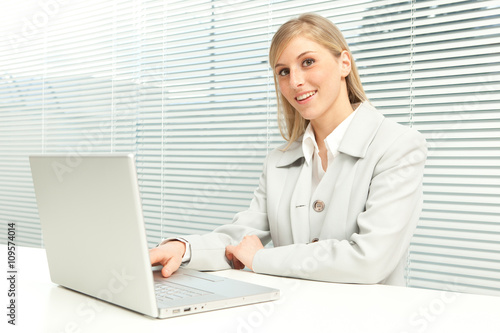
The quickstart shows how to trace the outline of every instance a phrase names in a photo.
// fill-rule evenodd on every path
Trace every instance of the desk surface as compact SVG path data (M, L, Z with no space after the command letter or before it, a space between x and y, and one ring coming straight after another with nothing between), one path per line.
M475 295L379 285L357 285L326 283L268 276L245 271L228 270L212 273L218 275L281 289L281 299L276 301L162 320L151 318L86 296L63 288L51 283L44 249L17 248L17 323L15 327L7 323L7 292L9 288L7 279L2 277L3 311L0 327L2 332L172 332L178 329L182 332L309 332L382 332L386 333L441 332L500 332L500 297ZM4 253L2 266L7 277L7 247L0 244L0 253Z

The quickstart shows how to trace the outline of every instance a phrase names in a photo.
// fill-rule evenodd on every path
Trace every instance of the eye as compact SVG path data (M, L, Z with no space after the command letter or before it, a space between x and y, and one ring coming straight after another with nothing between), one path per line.
M315 61L314 59L308 58L309 59L305 59L302 64L304 65L302 66L308 67L312 65Z
M289 70L285 68L285 69L280 70L278 73L279 76L285 76L289 74Z

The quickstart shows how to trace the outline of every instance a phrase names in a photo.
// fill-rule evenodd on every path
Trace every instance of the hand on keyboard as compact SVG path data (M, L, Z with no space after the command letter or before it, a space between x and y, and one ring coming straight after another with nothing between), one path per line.
M164 266L162 270L162 276L167 277L171 276L174 272L178 270L182 262L182 258L185 252L186 248L185 243L178 241L170 241L166 243L150 250L149 254L150 256L151 263L153 266L162 265Z

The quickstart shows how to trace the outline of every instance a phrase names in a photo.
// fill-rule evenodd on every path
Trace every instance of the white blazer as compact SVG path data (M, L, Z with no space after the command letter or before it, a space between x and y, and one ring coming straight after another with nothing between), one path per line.
M224 225L205 235L183 236L191 245L191 259L187 267L202 270L214 270L231 268L230 263L225 257L225 247L230 244L237 245L245 235L256 234L265 244L272 240L274 246L257 251L252 264L255 272L267 274L333 282L356 283L382 283L396 285L405 285L404 276L408 247L421 213L422 201L422 180L427 151L425 139L416 130L403 126L385 118L366 102L360 105L339 146L339 153L327 170L315 192L311 194L311 169L306 168L300 139L293 143L288 150L283 151L283 146L271 151L266 159L258 187L248 210L236 214L232 224ZM323 223L321 233L314 240L309 228L312 220ZM319 208L312 207L317 200L321 201Z

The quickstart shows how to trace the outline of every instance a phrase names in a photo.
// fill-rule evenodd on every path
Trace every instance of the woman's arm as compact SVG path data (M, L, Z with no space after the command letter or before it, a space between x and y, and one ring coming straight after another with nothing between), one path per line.
M231 268L234 262L226 257L226 247L230 245L236 245L240 243L245 236L252 235L256 236L263 244L267 244L271 239L268 219L267 215L266 190L266 173L267 157L264 164L264 172L260 175L259 186L255 192L248 210L236 214L233 220L233 223L220 226L212 232L202 235L197 235L183 236L189 243L191 247L191 258L185 267L200 270L218 270ZM234 266L234 268L244 268L242 267ZM233 259L232 254L229 258Z

